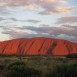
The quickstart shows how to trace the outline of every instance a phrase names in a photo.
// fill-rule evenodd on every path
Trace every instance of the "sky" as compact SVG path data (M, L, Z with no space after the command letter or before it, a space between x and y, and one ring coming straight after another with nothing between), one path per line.
M63 39L75 42L77 42L77 0L0 0L0 41L11 40L9 39L24 38L41 37L47 37L54 38Z

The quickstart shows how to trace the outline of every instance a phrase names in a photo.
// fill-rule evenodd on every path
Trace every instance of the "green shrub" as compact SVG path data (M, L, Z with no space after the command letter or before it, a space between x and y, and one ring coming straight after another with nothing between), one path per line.
M27 67L23 62L16 62L12 64L8 67L8 73L7 71L6 77L40 77L41 75L41 73L39 71L32 68ZM19 64L18 65L18 63L19 63Z
M73 64L69 65L63 64L64 65L59 65L57 66L51 71L45 76L47 77L77 77L77 64Z
M23 62L18 61L10 64L9 63L8 69L9 69L14 66L16 65L17 66L25 66L25 63Z

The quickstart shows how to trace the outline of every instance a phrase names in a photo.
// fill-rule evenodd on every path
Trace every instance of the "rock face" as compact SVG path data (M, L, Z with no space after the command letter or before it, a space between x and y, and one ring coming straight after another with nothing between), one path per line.
M72 53L77 53L77 43L75 43L64 40L57 39L51 38L37 37L39 38L23 38L10 40L6 41L0 42L0 54L18 54L33 55L41 55L39 54L44 55L50 54L55 55L66 55Z

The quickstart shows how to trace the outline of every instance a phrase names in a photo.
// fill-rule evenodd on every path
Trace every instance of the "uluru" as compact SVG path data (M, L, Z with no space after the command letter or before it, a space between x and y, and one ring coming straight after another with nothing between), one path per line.
M49 55L47 54L56 55L65 55L75 53L77 53L77 43L72 42L65 40L58 39L52 38L41 37L37 37L35 38L22 38L16 39L5 41L0 42L0 54L12 54L10 55L14 54L18 54L31 55Z

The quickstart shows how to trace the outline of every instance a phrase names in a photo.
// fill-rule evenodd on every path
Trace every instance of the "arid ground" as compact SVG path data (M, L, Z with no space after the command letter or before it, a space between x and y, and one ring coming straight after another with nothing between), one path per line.
M22 57L18 56L20 57L12 56L4 57L0 57L0 77L10 77L11 75L10 76L11 72L10 71L9 76L7 75L9 70L11 69L7 69L10 67L11 68L14 63L18 62L19 64L16 66L19 66L20 63L21 66L24 62L26 66L26 67L34 69L36 69L34 70L39 72L39 76L33 75L36 77L46 77L44 76L48 77L52 77L50 76L45 76L51 71L53 71L56 66L62 66L62 64L64 68L65 65L72 65L76 64L77 66L77 59L76 58L72 59L74 58L70 59L72 58L67 58L63 56L53 56L50 55L46 56L30 56ZM34 77L32 76L24 76L26 75L22 76L23 77ZM12 77L19 77L17 76L13 76L12 74ZM19 68L21 67L18 67L19 70L21 70ZM59 77L57 76L56 76L54 77ZM14 68L15 70L15 67Z

